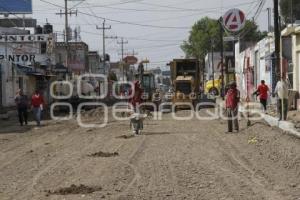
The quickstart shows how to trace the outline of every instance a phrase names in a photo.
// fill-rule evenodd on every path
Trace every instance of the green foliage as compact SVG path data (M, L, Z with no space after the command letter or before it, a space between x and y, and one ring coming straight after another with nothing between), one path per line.
M212 47L212 40L213 42L213 47L214 51L220 51L221 42L220 37L220 26L218 20L205 17L195 23L190 33L188 40L184 42L181 46L182 50L186 53L186 57L192 57L200 59L203 59L207 53L211 51ZM239 35L241 40L251 42L256 42L260 40L265 37L267 33L258 31L258 27L256 23L249 20L247 20L245 27ZM224 44L224 50L230 50L228 45ZM224 33L224 36L229 35L228 33Z
M207 52L211 50L211 44L212 40L214 40L214 44L218 45L214 48L219 48L220 41L218 21L207 17L206 17L195 23L190 32L190 35L188 41L185 41L183 45L181 46L184 52L186 53L187 57L203 58Z
M280 9L283 20L286 24L289 23L293 22L297 19L300 20L300 1L298 0L280 0ZM293 17L291 17L292 15L292 11L293 13ZM292 10L291 8L292 5Z
M257 42L261 40L262 39L267 36L267 32L262 32L258 30L258 25L252 21L248 20L247 19L245 26L245 27L242 33L241 34L241 39L248 42Z

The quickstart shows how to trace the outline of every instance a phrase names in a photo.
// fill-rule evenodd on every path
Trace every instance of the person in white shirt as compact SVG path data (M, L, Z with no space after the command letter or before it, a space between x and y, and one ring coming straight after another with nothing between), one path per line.
M274 93L277 95L278 99L277 103L277 107L279 114L279 121L282 120L287 120L288 106L288 92L289 94L288 87L289 89L287 81L285 79L281 78L277 83Z

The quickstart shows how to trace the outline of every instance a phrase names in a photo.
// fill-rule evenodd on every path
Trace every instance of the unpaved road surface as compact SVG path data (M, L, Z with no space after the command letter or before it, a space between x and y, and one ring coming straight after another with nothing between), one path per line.
M170 114L164 114L162 121L146 120L143 135L132 137L128 121L118 121L110 119L108 126L101 128L80 128L75 120L64 122L48 121L45 126L38 129L4 126L0 127L0 200L78 200L85 199L89 200L110 199L129 200L156 199L237 200L300 200L300 140L262 123L254 123L248 130L244 121L241 125L242 130L237 134L225 134L226 123L220 120L208 121L201 121L194 119L187 121L177 121L172 119ZM185 115L187 111L180 111L179 115Z

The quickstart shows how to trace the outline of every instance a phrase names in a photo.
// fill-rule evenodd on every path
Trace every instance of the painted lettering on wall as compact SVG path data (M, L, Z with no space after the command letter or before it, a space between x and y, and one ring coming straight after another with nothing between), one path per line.
M22 54L24 55L7 55L7 57L4 55L0 55L0 61L7 59L7 61L12 62L35 62L35 55L28 54L28 55L26 54Z

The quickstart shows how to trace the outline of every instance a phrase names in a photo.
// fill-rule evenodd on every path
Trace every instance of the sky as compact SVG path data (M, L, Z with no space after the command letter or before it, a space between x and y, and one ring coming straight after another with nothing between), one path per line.
M136 57L140 59L149 59L151 67L161 67L173 59L183 57L185 53L179 48L183 41L188 39L190 29L196 21L206 16L213 18L218 18L231 8L239 8L244 11L249 20L253 17L258 7L260 0L87 0L83 1L77 0L74 1L68 0L68 7L78 11L77 16L73 15L69 18L69 23L72 28L80 27L81 39L89 45L89 49L99 51L102 55L102 31L96 29L96 25L101 26L105 17L106 25L112 28L106 31L106 36L112 36L123 37L128 44L124 44L124 51L128 53L137 52ZM64 0L32 0L33 4L33 17L38 20L38 24L43 25L47 21L54 25L54 31L61 36L64 28L64 16L55 15L64 8ZM112 61L118 61L121 57L121 45L117 43L122 39L106 39L106 52L110 54ZM261 30L267 30L267 13L266 8L273 7L273 0L266 0L265 5L257 20Z

